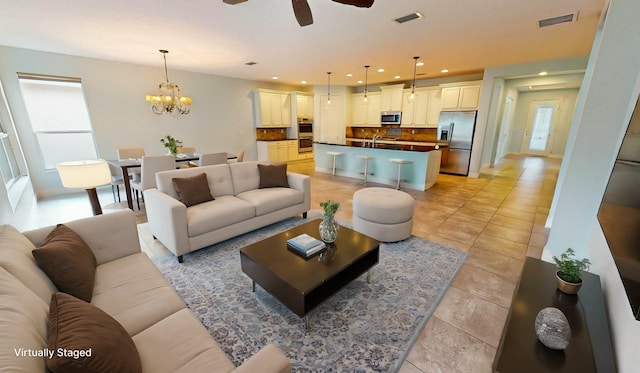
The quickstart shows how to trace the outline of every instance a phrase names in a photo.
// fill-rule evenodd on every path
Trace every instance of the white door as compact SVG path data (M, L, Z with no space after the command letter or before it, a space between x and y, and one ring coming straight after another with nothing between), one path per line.
M500 161L506 153L508 141L507 140L509 136L511 123L511 108L513 101L510 97L506 97L501 121L500 128L499 136L497 146L497 151L495 161L496 162Z
M546 156L550 153L552 128L554 128L554 123L559 106L559 100L550 100L548 101L533 101L530 106L526 127L523 139L523 153L534 155L542 155Z

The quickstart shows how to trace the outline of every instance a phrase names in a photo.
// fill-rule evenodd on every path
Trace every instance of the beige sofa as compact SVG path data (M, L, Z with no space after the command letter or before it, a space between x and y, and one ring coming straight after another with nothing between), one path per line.
M152 234L182 261L182 255L299 214L305 217L310 207L310 176L288 172L287 177L290 188L279 187L259 189L260 177L257 161L226 164L166 171L156 174L157 188L143 191L149 226ZM190 177L201 173L206 173L210 190L215 200L187 207L180 201L171 179Z
M141 252L134 215L130 210L70 222L65 224L80 235L93 251L97 261L94 290L91 304L101 309L118 321L131 336L140 357L143 372L290 372L290 361L273 345L267 345L236 369L232 363L196 317L191 312L145 253ZM21 348L42 351L47 345L49 306L52 293L58 291L53 283L37 265L31 252L43 240L53 227L21 233L11 226L0 226L0 372L47 372L44 357L17 356L16 350Z

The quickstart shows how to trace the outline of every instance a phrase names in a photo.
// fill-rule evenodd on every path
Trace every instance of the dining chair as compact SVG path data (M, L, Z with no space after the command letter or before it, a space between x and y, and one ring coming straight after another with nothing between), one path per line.
M200 157L198 164L200 166L212 165L221 164L227 163L227 154L226 152L222 152L220 153L211 153L201 154Z
M182 147L177 149L177 154L187 154L192 155L196 153L196 148L194 147ZM180 161L179 157L175 160L177 161L180 168L184 168L195 167L197 166L197 164L193 164L193 162L187 161Z
M119 193L119 189L120 185L124 185L124 180L122 174L122 170L119 168L109 163L109 167L111 175L111 186L114 203L116 202L116 190L117 192L117 202L121 202L120 194Z
M163 171L172 170L176 168L176 161L174 155L164 155L160 156L143 156L141 164L141 179L138 181L132 181L131 185L135 192L138 208L140 211L139 191L141 194L144 190L154 188L156 187L156 173Z
M137 159L142 158L145 154L144 147L117 147L117 154L118 160ZM140 169L130 169L129 174L134 181L139 181L141 176L140 173Z

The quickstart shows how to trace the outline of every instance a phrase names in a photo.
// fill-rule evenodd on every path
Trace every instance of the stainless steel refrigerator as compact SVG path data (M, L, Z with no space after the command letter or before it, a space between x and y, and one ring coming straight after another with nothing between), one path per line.
M440 171L442 173L454 174L467 176L469 171L469 166L476 119L477 111L456 111L452 112L441 112L439 119L437 138L440 141L448 141L448 156L445 164L441 166Z

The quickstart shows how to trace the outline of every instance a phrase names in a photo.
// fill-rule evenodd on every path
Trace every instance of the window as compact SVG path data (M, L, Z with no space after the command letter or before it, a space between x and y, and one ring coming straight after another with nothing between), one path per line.
M530 138L529 149L533 151L546 151L548 139L552 123L553 113L555 109L554 106L542 105L537 105L534 117L532 133Z
M69 161L96 159L97 155L94 137L81 82L79 78L70 78L18 73L22 93L33 131L36 135L46 170L54 170L57 163Z
M13 122L12 119L1 82L0 83L0 112L0 173L7 189L8 190L19 177L22 176L22 172L19 166L16 158L16 154L21 155L19 147L14 148L12 139L7 131L8 128L13 126Z

